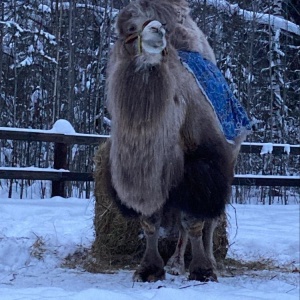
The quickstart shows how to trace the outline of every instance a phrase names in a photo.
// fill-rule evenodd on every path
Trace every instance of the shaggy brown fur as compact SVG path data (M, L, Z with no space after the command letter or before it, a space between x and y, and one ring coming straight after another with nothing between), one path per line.
M183 153L180 144L180 137L179 132L182 125L185 109L185 105L180 94L179 100L175 101L176 81L171 71L166 64L154 66L150 70L146 69L136 71L135 60L120 65L116 72L112 73L113 79L108 78L109 108L114 123L112 129L111 163L112 175L112 180L120 198L126 205L145 215L151 215L164 205L169 191L172 185L176 185L181 178L183 171ZM116 90L114 82L119 82ZM176 177L170 176L176 172Z
M150 281L164 278L163 262L157 249L158 231L163 213L169 207L174 207L183 212L178 217L181 230L180 239L186 240L188 235L192 244L193 258L190 267L190 278L203 281L210 279L217 280L213 270L215 261L212 252L212 235L216 224L214 220L222 214L230 191L234 164L240 145L240 140L234 145L227 142L221 130L216 116L211 106L201 92L194 78L181 63L177 55L177 49L197 51L215 63L214 54L203 34L189 16L187 2L180 0L138 0L130 3L119 15L117 22L118 39L111 53L107 80L108 108L113 121L110 150L110 174L116 200L128 210L132 210L140 214L141 222L147 241L147 247L140 267L135 274L135 280ZM157 27L149 28L148 36L143 36L143 28L148 20L156 20L166 25L166 33L168 54L140 50L138 39L133 38L139 35L147 41L163 39L164 35L163 29ZM172 259L168 266L183 269L183 257L186 241L183 248L179 250L180 242L176 251L181 253L179 261ZM204 229L206 238L201 240Z

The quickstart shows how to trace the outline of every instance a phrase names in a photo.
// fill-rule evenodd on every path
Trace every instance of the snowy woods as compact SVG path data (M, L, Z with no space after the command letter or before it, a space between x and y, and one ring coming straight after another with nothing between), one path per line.
M118 10L126 4L129 0L69 0L1 0L0 8L0 126L39 129L51 129L57 119L66 119L73 125L76 132L109 134L109 125L105 102L105 71L109 48L114 40L113 23ZM206 35L216 54L218 65L227 79L235 95L242 102L254 124L254 133L247 138L249 142L279 143L296 145L300 143L300 7L297 0L258 0L252 1L190 0L193 16ZM53 147L46 143L23 143L2 140L0 151L0 166L24 166L53 167ZM249 154L241 154L237 168L237 174L265 174L299 176L300 163L299 156L290 157L287 155L277 156L270 154L260 156ZM299 201L299 188L266 188L234 187L235 202L245 203L250 196L256 196L257 201L265 203L281 202L287 204L287 196L292 195ZM93 147L75 146L70 150L69 161L70 169L87 172L93 169ZM81 196L86 187L83 183L77 183L78 193L74 196ZM0 190L7 188L12 182L1 180ZM17 186L25 184L28 189L33 183L19 181ZM46 187L39 183L39 188L45 192ZM275 196L281 198L275 201Z

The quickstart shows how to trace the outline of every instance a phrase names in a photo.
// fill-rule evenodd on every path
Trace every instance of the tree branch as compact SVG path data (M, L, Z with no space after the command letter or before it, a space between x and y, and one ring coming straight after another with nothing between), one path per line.
M247 10L241 9L238 4L231 4L225 0L198 0L198 3L205 3L210 6L212 6L216 8L220 11L226 12L227 14L232 15L236 14L244 18L245 20L250 21L254 20L259 23L262 24L270 25L276 29L281 29L295 34L300 36L300 26L283 18L269 14L255 12Z

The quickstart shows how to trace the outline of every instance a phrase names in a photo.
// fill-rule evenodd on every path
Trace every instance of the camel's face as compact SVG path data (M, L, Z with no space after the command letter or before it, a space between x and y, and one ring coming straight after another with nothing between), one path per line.
M167 43L166 38L166 31L163 25L161 20L158 20L156 13L145 4L145 7L137 5L133 2L134 3L128 5L124 10L120 12L117 23L117 29L119 37L125 44L129 44L133 45L137 49L139 53L143 52L149 54L160 54L165 48ZM130 47L126 48L130 50Z
M145 27L142 31L140 35L141 36L142 50L150 54L154 54L161 53L165 48L167 43L166 41L165 34L166 32L162 25L159 21L153 20L155 21L152 21L147 25Z

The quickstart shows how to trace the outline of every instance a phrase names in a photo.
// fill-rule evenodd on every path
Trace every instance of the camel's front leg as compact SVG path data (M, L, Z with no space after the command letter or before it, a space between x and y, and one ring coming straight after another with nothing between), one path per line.
M218 223L218 219L213 219L205 221L205 224L203 232L203 240L205 251L207 256L210 260L215 270L217 269L217 264L214 256L213 245L213 237L215 229L216 228Z
M196 280L204 282L209 281L217 281L217 277L214 271L214 267L212 262L210 258L206 253L203 242L203 229L206 222L196 218L191 215L182 213L182 224L188 233L191 242L192 254L192 260L189 269L190 273L189 278L191 280Z
M133 277L134 281L151 282L165 279L164 263L162 258L159 253L158 248L158 241L159 231L161 220L161 213L156 213L150 217L141 217L141 225L144 231L146 239L146 249L141 263L139 267L135 272Z

